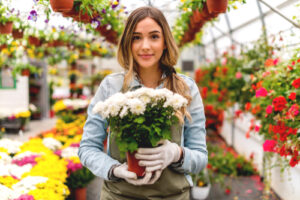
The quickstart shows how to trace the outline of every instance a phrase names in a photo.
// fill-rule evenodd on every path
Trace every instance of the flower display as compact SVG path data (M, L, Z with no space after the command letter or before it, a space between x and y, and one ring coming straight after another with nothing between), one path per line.
M103 102L99 102L93 107L93 112L99 114L104 118L108 120L111 128L112 136L115 138L122 156L128 151L134 152L139 147L154 147L162 139L171 139L170 130L171 125L177 122L176 112L177 112L184 107L187 106L187 100L179 94L175 94L166 88L162 89L141 88L134 91L123 93L116 93ZM136 131L132 132L133 127Z

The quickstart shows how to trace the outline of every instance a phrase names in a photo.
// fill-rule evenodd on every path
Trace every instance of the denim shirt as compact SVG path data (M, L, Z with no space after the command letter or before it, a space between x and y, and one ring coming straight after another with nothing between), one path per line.
M118 92L120 92L122 87L125 73L115 73L105 77L99 87L88 108L88 117L83 129L83 133L78 154L82 164L88 168L93 173L97 176L102 178L108 181L108 173L111 167L116 164L121 164L110 156L109 149L107 155L103 150L103 142L107 136L107 128L108 124L106 120L102 118L99 114L93 114L92 110L96 103L100 101L104 101L109 97ZM191 186L193 186L192 180L189 173L199 173L207 164L206 134L204 109L201 97L197 86L193 79L184 75L179 74L190 88L190 94L192 98L191 104L189 105L188 110L192 118L192 122L185 118L184 122L182 138L181 139L181 145L184 149L184 157L183 164L179 167L172 168L180 173L184 173ZM135 88L144 87L136 77L135 77L131 83L130 88ZM163 88L163 83L162 83L155 89Z

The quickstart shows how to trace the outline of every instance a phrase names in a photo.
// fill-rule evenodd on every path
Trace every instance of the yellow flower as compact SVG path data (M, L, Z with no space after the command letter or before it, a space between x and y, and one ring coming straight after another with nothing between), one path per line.
M118 1L114 1L113 4L114 5L118 5L119 4Z
M27 118L31 116L31 112L29 111L23 111L25 112L20 112L16 114L16 118Z
M2 147L0 147L0 152L8 153L8 150Z
M85 47L88 48L90 48L90 45L87 43L85 43Z
M53 108L54 112L58 112L63 110L67 108L63 101L64 100L59 100L61 101L57 101L53 106Z
M0 176L0 184L4 185L10 188L16 183L20 181L16 179L14 179L14 178L10 176L7 176L3 177L5 176Z
M183 3L186 1L184 0L179 0Z
M184 7L183 9L184 11L188 11L188 8Z

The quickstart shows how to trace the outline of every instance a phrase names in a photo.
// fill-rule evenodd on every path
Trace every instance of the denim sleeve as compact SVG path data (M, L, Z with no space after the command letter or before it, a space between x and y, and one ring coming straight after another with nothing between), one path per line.
M79 149L78 153L81 163L86 167L94 174L108 181L108 173L111 167L116 164L119 164L119 162L103 152L103 141L105 140L107 133L106 131L107 127L107 121L97 114L93 114L92 110L95 104L100 101L104 101L108 96L109 88L109 84L108 77L102 81L97 91L88 108L88 117L84 126L83 131L83 135L81 140Z
M205 117L204 109L203 104L198 88L196 84L193 80L189 80L192 81L190 88L192 100L188 110L192 118L192 121L190 121L185 118L184 129L184 144L183 146L185 154L183 163L181 167L175 168L176 171L187 173L199 173L203 169L204 169L207 164L208 160L207 153L206 140Z

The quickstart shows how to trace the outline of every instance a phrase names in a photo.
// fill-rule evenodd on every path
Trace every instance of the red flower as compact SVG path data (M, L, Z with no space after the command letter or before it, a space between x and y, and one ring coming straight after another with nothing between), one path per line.
M248 101L245 105L245 110L248 111L251 109L251 103L249 102Z
M266 140L263 145L263 150L266 152L276 152L275 150L276 144L277 146L277 141L273 140Z
M292 84L292 87L293 85L296 89L300 87L300 78L298 78L294 80Z
M207 93L208 89L207 87L203 87L202 90L202 94L204 99L208 98L207 97Z
M290 93L290 94L288 98L292 100L295 100L296 98L296 94L297 93L294 92Z
M286 100L283 96L278 96L280 97L276 97L275 100L274 98L272 103L274 107L275 112L276 111L281 111L285 108L286 108L287 101Z
M297 156L293 156L290 161L289 163L291 167L293 167L297 165L299 161L297 158Z
M225 192L228 196L231 192L232 191L228 188L227 189L226 187Z

